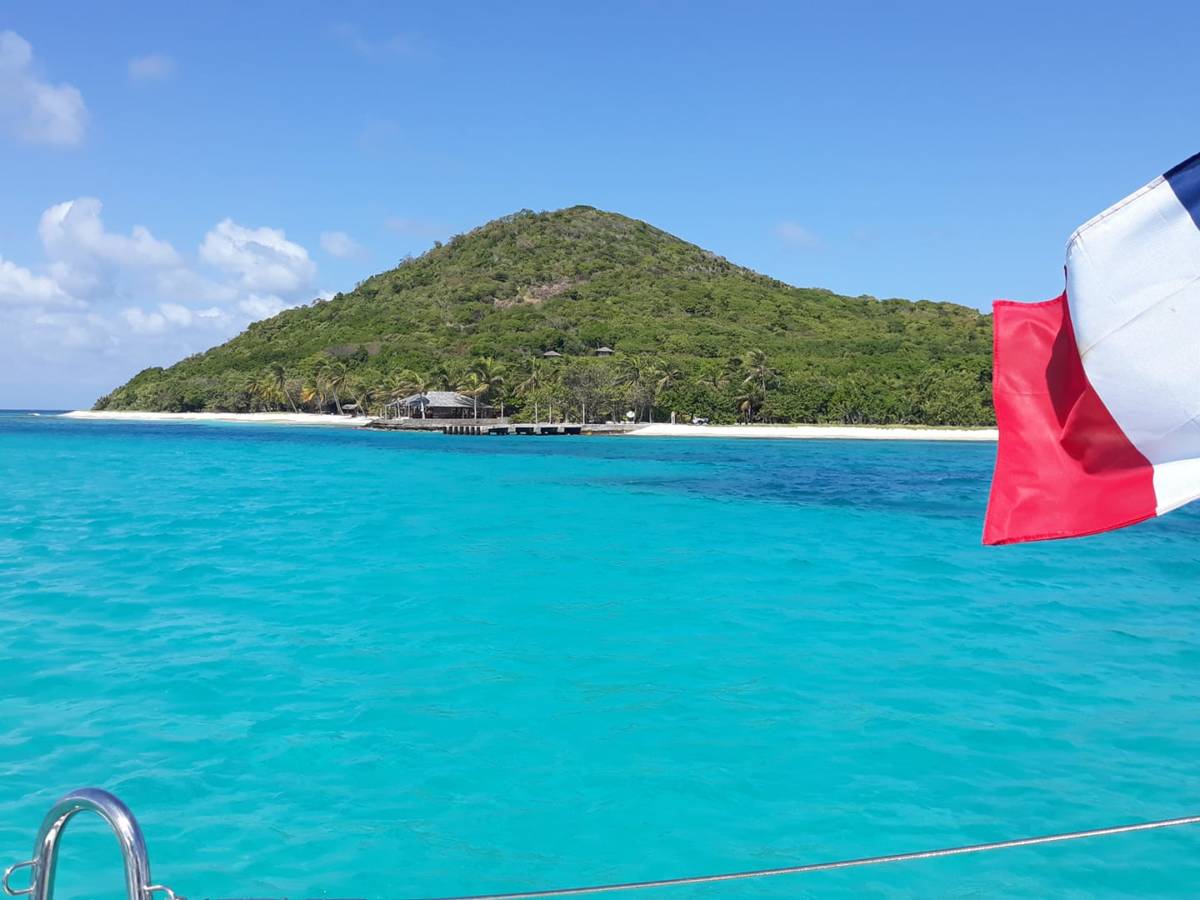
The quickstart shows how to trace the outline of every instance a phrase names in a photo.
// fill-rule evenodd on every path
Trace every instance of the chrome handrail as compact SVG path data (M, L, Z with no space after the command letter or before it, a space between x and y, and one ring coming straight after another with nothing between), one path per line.
M9 866L0 877L0 886L8 896L30 896L34 900L52 900L58 840L68 821L79 811L92 810L106 820L117 836L124 861L128 900L154 900L154 893L164 893L167 900L184 900L167 887L151 883L148 858L142 833L132 813L117 797L103 790L89 788L71 792L59 800L45 816L35 842L35 858ZM529 890L497 894L454 895L436 900L513 900L588 895L755 879L970 854L1200 824L1200 815L1189 816L974 844L771 868L628 882ZM21 868L31 868L32 876L29 888L14 889L9 883L11 874Z
M123 802L109 792L94 788L85 788L70 792L55 803L43 819L35 841L33 858L8 867L0 880L0 887L10 896L28 895L33 900L52 900L59 839L63 830L72 817L83 811L92 811L101 816L113 830L119 842L124 865L127 900L153 900L153 893L166 893L168 900L181 900L168 888L152 883L147 852L142 832L133 814ZM31 868L31 879L29 888L15 889L9 883L11 874L21 868Z

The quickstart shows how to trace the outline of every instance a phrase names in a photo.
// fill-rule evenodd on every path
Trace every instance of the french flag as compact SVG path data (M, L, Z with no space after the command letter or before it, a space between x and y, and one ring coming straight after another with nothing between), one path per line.
M1167 512L1200 497L1200 153L1087 222L1074 233L1067 246L1066 292L1054 300L1033 304L1000 301L994 304L993 395L999 434L998 454L984 529L984 543L991 545L1088 535L1129 525Z

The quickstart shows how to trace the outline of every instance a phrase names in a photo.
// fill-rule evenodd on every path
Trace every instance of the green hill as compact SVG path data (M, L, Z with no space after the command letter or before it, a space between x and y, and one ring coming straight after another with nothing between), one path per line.
M946 303L844 297L819 289L796 288L738 266L640 221L583 206L547 213L520 212L484 225L361 283L352 291L254 323L235 339L166 368L147 369L97 402L97 408L182 411L333 407L353 400L376 410L391 396L423 389L467 389L524 417L548 403L590 415L697 415L722 420L955 424L990 424L991 318L972 308ZM601 345L615 350L611 358L594 357ZM542 359L549 349L563 357Z

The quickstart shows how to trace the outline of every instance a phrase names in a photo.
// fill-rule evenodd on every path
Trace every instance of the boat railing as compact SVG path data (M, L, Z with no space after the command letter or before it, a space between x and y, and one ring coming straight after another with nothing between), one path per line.
M136 819L125 804L107 791L90 788L71 792L59 800L46 815L39 830L31 859L13 865L4 871L0 885L9 896L28 896L35 900L52 900L59 837L69 820L80 811L91 810L105 819L117 836L124 857L127 900L154 900L155 893L165 894L165 900L187 900L165 886L152 883L145 843ZM978 853L1178 827L1200 823L1200 816L1188 816L1091 829L877 856L760 869L640 881L539 889L502 893L447 896L436 900L512 900L600 894L668 887L748 880ZM11 874L24 868L31 871L29 888L14 888L10 883Z
M8 867L0 880L0 886L9 896L28 896L33 900L52 900L60 839L65 827L76 814L89 810L105 820L117 837L124 865L127 900L153 900L154 893L163 894L167 900L187 900L178 896L169 888L152 882L147 851L143 835L134 815L122 801L109 792L94 788L85 788L70 792L55 803L45 816L36 837L32 858ZM13 873L26 868L30 871L29 887L15 889L10 882Z

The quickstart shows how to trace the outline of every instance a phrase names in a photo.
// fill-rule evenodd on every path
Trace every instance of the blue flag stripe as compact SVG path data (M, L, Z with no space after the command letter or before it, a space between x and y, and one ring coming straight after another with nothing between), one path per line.
M1196 226L1200 229L1200 154L1198 154L1169 170L1164 176L1179 200L1188 212Z

